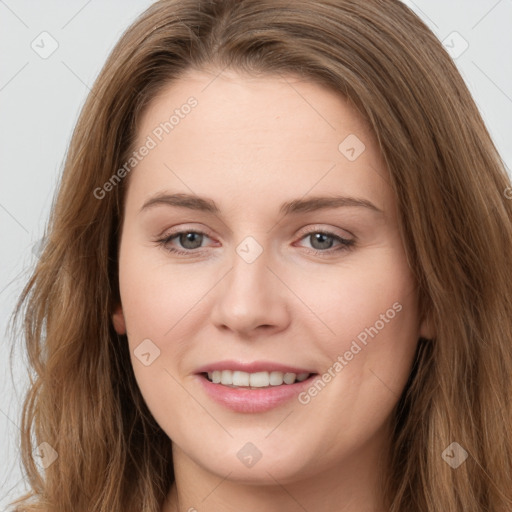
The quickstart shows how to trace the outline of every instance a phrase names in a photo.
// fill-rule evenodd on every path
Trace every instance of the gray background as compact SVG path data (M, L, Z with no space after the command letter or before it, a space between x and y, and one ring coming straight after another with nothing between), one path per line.
M9 367L10 340L5 330L16 300L36 260L35 248L42 237L68 144L81 107L107 56L124 30L152 1L147 0L73 1L58 0L34 2L19 0L0 0L0 266L0 326L2 339L0 367L0 510L7 510L7 504L25 489L18 455L19 413L27 381L24 372L25 357L21 351L16 349L12 376ZM477 104L497 147L510 170L512 166L512 30L512 0L406 0L407 4L427 23L439 39L452 47L453 57ZM50 50L54 39L59 46L49 57L43 58L33 49L32 44L41 52ZM39 36L43 32L48 32L51 36ZM465 40L469 46L464 52Z

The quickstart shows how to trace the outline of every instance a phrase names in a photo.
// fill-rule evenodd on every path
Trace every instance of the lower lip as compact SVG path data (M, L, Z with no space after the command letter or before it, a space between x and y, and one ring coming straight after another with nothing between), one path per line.
M313 374L304 381L291 384L285 384L278 386L263 388L235 388L213 383L207 379L204 375L198 374L197 376L206 393L216 402L236 412L251 413L256 413L268 411L281 405L293 398L310 385L312 380L319 375Z

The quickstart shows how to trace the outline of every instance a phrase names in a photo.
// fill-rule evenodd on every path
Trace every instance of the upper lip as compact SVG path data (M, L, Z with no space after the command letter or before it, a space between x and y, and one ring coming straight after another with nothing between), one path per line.
M293 373L297 374L306 373L316 373L313 371L306 368L297 367L269 361L256 361L249 363L231 360L226 360L207 364L197 369L195 373L206 373L216 371L228 370L241 371L249 373L254 373L264 371L277 371L285 373Z

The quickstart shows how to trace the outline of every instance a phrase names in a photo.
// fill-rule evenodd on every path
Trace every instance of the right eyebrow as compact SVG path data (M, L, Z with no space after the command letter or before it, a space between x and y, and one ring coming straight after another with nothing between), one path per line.
M213 200L193 195L181 193L177 194L173 194L161 193L154 196L144 203L140 211L159 205L167 205L191 209L193 210L204 211L208 213L220 214L220 210Z
M305 199L296 199L282 204L279 210L280 213L285 216L331 208L350 207L362 207L383 216L383 211L366 199L343 196L318 196ZM152 197L142 205L141 211L159 205L165 205L191 209L219 215L221 214L221 210L212 199L184 193L171 194L165 193L161 193Z

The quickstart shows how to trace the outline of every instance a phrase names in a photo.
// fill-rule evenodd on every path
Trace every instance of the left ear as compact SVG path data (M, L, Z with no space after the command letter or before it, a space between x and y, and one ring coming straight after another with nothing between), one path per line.
M125 320L121 304L120 306L119 304L115 309L112 315L112 320L114 328L118 335L122 335L126 334L126 327Z

